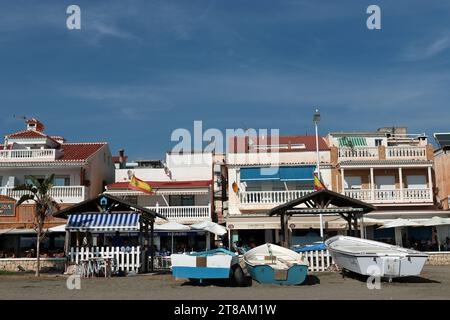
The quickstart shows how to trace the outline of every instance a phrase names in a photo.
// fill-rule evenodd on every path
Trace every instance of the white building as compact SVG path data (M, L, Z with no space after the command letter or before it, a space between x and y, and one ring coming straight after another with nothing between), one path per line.
M165 216L170 221L189 225L205 221L217 221L214 211L214 178L213 167L214 161L212 153L196 153L180 154L166 153L165 163L159 160L137 161L116 170L115 182L107 186L106 193L124 198L141 206L153 209ZM188 245L197 245L201 248L209 247L210 244L205 242L205 236L203 232L191 233L180 232L176 234L178 239L185 237L179 243L183 242ZM153 194L149 194L139 191L128 189L131 175L148 183L153 188ZM160 233L155 242L159 249L164 246L164 237L171 234ZM155 223L162 224L164 220L158 219Z
M313 183L314 179L313 174L316 168L317 157L315 136L281 136L268 138L260 137L236 137L232 139L231 146L226 158L228 173L228 213L226 217L226 222L231 242L253 242L258 243L279 241L280 222L279 217L267 217L267 211L276 206L298 198L314 190ZM319 137L319 145L320 171L322 179L327 188L331 189L331 176L330 151L324 138ZM309 217L296 217L292 219L291 224L293 238L295 243L295 237L301 237L308 232L310 228L319 229L319 217ZM341 229L342 220L335 222L325 219L324 227L330 229Z

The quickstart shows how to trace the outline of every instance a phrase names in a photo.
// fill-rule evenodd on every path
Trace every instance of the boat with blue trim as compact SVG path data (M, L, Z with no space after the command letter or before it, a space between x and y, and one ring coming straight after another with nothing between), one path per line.
M233 278L238 284L243 281L244 275L239 263L239 255L224 248L215 249L201 252L195 252L183 254L171 254L172 274L175 278L197 279L201 281L205 279L229 279Z
M308 267L308 263L302 259L301 255L289 249L268 243L252 249L244 254L244 260L246 265L246 269L253 279L261 283L268 284L295 285L303 283L307 277Z

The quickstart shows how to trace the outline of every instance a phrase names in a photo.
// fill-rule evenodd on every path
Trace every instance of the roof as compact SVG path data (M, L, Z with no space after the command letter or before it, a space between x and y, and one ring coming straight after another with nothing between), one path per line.
M122 157L118 156L112 156L112 159L113 163L120 163L120 158ZM125 162L126 161L128 160L128 156L124 156L123 158Z
M237 153L260 152L264 151L295 152L316 151L316 135L305 135L303 136L278 136L260 137L262 136L254 137L240 137L236 136L231 138L229 151L233 153ZM324 137L319 136L319 150L324 151L330 150L330 149ZM297 145L305 145L302 149Z
M374 166L381 165L381 166L386 165L392 165L396 166L401 165L432 165L434 161L428 160L412 160L407 159L403 160L352 160L340 161L339 165L342 166L348 166L355 165L359 166L370 165Z
M14 138L12 139L19 138L48 138L52 138L47 135L41 132L33 130L26 130L18 132L17 132L6 136L9 138Z
M108 143L104 142L99 142L97 143L65 143L61 145L61 149L64 151L62 157L55 161L84 161L88 159L100 149Z
M270 210L269 213L270 216L274 215L283 214L289 210L297 210L293 208L301 204L311 205L314 204L324 204L318 207L326 207L330 205L340 208L361 208L365 214L376 209L377 208L372 205L335 192L327 189L323 189L308 194L304 196L286 203L280 205Z
M151 188L156 188L187 187L208 187L212 184L212 180L207 180L203 181L145 181L153 187ZM129 185L129 182L118 182L110 184L107 187L108 190L115 189L127 189Z
M97 197L83 201L67 208L60 210L52 215L55 217L62 218L68 218L68 216L74 214L100 212L102 209L102 203L103 199L106 199L105 209L107 207L108 212L124 212L137 211L142 213L143 217L147 219L153 219L157 217L167 220L166 217L158 213L154 210L143 207L136 204L131 203L123 199L115 197L111 195L107 194L101 194L97 196Z

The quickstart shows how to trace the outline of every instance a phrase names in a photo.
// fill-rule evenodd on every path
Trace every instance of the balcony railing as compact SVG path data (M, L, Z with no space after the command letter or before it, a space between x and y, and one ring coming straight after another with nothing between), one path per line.
M406 146L404 147L387 147L386 150L386 159L417 159L426 160L427 158L427 154L426 147L422 147L418 146L417 147L411 146Z
M54 186L50 191L50 195L56 202L61 203L77 203L86 200L87 194L87 188L84 186ZM15 188L9 187L2 187L0 190L0 194L19 200L22 196L29 193L28 191L20 190L12 190Z
M244 191L239 193L239 200L240 204L245 206L250 205L275 205L282 204L287 202L304 196L314 191L312 190L292 190L290 191Z
M375 203L381 203L379 204L388 203L390 204L395 203L428 203L433 202L433 194L429 188L419 188L415 189L402 189L404 190L396 189L377 189L373 190L367 189L346 189L344 192L345 195L353 198L358 200Z
M190 221L192 222L199 221L211 220L211 210L209 205L205 206L162 206L146 207L153 210L159 213L166 217L168 220L177 222Z
M339 158L343 160L361 159L378 159L379 157L379 151L378 147L357 147L353 148L347 147L341 147L338 152L340 153L338 154Z
M338 150L338 154L339 160L383 160L388 159L395 160L395 159L399 160L403 159L410 160L427 160L427 151L425 146L391 146L385 147L381 146L379 147L356 147L352 148L348 147L340 147ZM385 149L384 153L379 150Z
M56 159L57 153L55 149L33 149L29 150L25 149L19 150L0 150L0 161L5 162L9 162L32 161L51 161Z

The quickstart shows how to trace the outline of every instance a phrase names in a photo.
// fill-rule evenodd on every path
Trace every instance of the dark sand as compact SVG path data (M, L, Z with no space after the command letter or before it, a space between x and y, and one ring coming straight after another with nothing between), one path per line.
M306 284L295 286L262 285L254 281L250 287L228 287L221 283L196 285L184 280L175 280L170 274L144 275L125 277L81 279L81 290L68 290L66 284L67 276L59 275L46 275L36 278L32 275L0 275L0 299L121 299L162 299L166 300L175 299L198 299L202 300L219 299L253 299L257 300L272 299L374 299L450 299L450 266L426 266L420 277L408 278L402 278L391 283L381 282L381 290L368 290L365 280L354 276L343 278L340 273L316 273L309 276Z

